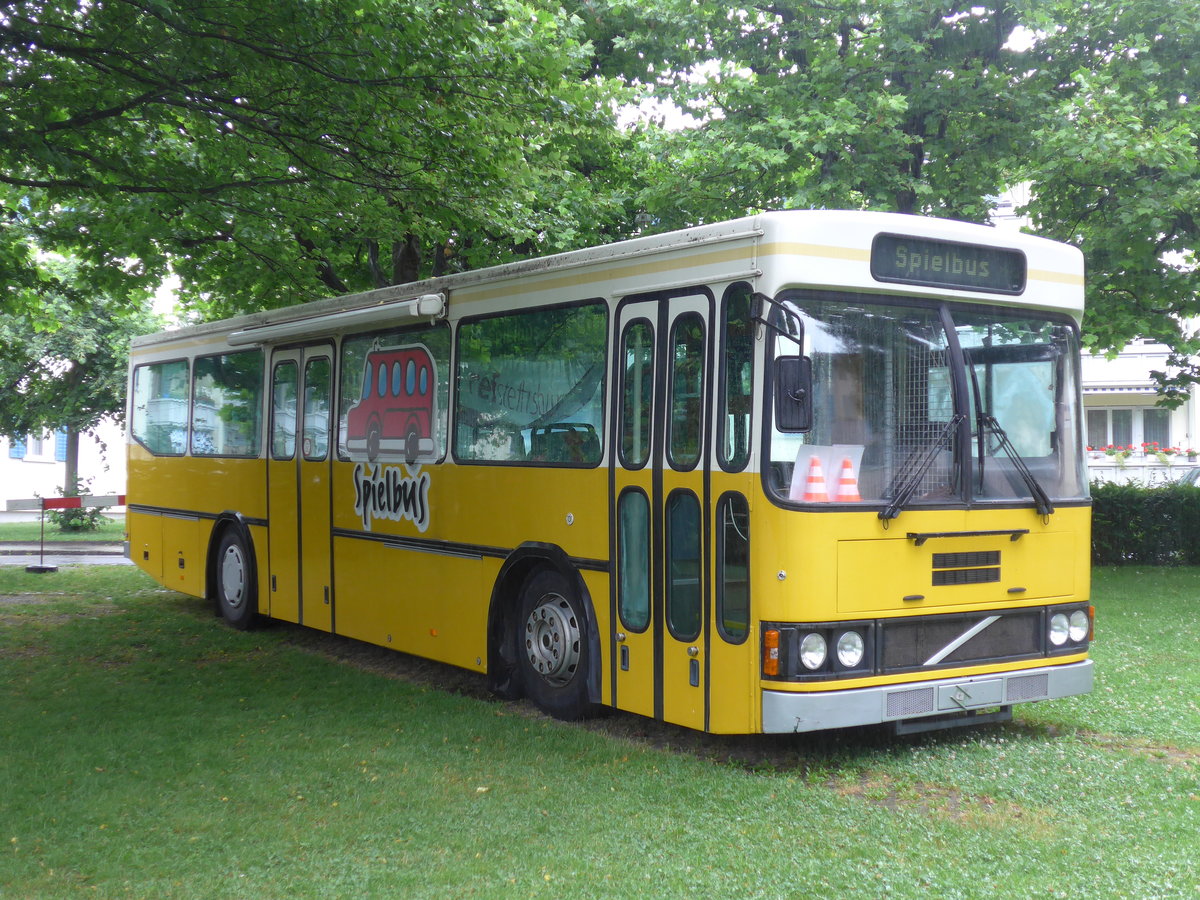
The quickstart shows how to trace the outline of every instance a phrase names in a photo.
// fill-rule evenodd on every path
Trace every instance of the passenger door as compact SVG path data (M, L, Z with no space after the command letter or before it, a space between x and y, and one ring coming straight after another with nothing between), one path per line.
M617 707L701 730L707 726L707 659L711 601L709 547L703 536L709 533L710 396L712 363L708 334L712 303L708 295L696 291L627 300L618 307L615 362L611 499L615 576L613 580L613 685Z
M271 443L268 467L268 484L271 617L324 630L333 630L330 485L333 366L332 346L322 344L277 351L272 355L272 396Z

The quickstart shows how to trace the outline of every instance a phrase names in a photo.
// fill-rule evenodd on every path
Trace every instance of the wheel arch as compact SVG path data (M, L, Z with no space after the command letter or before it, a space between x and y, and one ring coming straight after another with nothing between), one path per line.
M506 656L506 641L513 632L511 626L513 618L518 615L522 587L533 572L543 568L551 569L561 574L575 590L583 609L588 647L588 668L585 675L589 703L602 703L601 641L592 597L578 569L561 547L549 543L527 542L515 549L506 559L493 585L489 605L487 629L487 646L488 660L486 682L488 690L504 699L516 699L524 694L520 671L512 647Z

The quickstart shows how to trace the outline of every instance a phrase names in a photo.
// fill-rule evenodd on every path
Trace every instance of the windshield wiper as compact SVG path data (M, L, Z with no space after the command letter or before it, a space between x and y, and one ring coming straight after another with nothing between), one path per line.
M897 517L916 490L925 474L939 454L945 441L957 428L965 418L964 414L956 413L944 425L933 440L919 451L914 462L900 471L894 483L894 492L890 504L877 514L879 518L886 521Z
M1054 507L1045 491L1028 467L997 420L989 413L981 412L978 416L982 431L987 430L998 439L1000 446L1012 462L1013 466L1027 486L1032 496L1038 513L1044 517L1054 513ZM982 477L983 458L981 454L979 463Z

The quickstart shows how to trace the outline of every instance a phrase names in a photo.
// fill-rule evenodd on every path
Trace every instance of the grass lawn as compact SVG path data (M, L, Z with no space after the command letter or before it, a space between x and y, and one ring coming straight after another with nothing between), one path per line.
M107 517L95 531L60 531L48 518L45 524L45 542L120 542L124 539L125 527L124 517L115 520ZM8 522L0 523L0 542L37 542L41 539L42 531L40 523L36 521L28 522Z
M565 724L483 697L481 679L288 626L241 634L223 626L200 601L161 589L133 568L65 567L51 577L0 568L0 898L132 897L141 898L804 898L1194 898L1200 888L1200 569L1097 571L1097 689L1087 697L1018 708L1012 724L901 738L870 730L812 736L714 739L619 715L587 725Z

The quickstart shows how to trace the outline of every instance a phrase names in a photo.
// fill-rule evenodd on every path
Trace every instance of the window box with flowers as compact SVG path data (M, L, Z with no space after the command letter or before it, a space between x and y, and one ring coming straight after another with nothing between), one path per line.
M1196 464L1200 456L1200 452L1192 448L1185 449L1178 447L1162 447L1156 442L1143 442L1140 446L1111 444L1102 447L1086 446L1089 459L1099 461L1107 459L1124 468L1131 457L1141 457L1147 465L1153 460L1168 467L1186 458L1189 463Z
M1098 459L1107 458L1115 463L1121 468L1125 467L1129 458L1135 453L1133 445L1118 445L1110 444L1102 447L1088 447L1089 454L1092 459Z
M1142 446L1143 454L1148 457L1155 457L1162 465L1171 466L1186 454L1189 460L1195 461L1196 453L1193 449L1185 451L1177 447L1160 447L1159 442L1144 442Z

